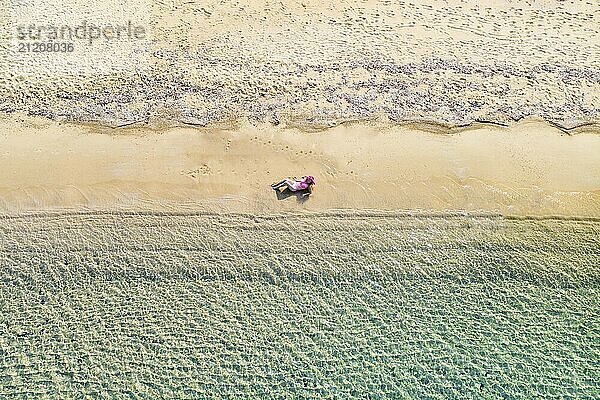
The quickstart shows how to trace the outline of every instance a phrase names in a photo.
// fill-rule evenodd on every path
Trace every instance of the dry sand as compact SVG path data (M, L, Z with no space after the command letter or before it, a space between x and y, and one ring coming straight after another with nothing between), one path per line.
M447 128L432 125L348 124L318 131L289 127L232 122L204 128L182 127L151 129L145 126L116 129L52 122L42 119L14 115L0 120L0 213L11 214L35 211L77 210L198 211L260 213L353 209L492 212L523 216L558 215L572 217L600 217L600 137L590 129L565 133L543 122L531 120L513 124L507 128L482 124L465 128ZM319 183L309 201L300 204L294 196L279 202L269 184L283 177L313 174Z
M600 11L596 0L572 1L455 0L361 1L282 0L194 1L106 0L91 7L86 0L9 2L0 1L0 22L3 18L12 23L0 25L0 110L83 122L94 121L114 126L153 119L204 124L245 117L257 122L325 124L356 120L371 120L383 116L397 122L419 120L464 125L481 119L507 123L533 116L570 127L589 122L600 122ZM94 43L93 47L76 40L74 53L44 56L16 51L16 25L51 22L76 26L84 20L98 24L131 22L148 28L147 40Z

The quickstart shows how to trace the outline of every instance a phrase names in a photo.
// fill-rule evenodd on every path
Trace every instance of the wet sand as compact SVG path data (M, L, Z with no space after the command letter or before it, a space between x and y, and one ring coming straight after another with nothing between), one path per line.
M420 124L359 123L318 130L234 121L203 128L189 127L151 128L146 126L112 129L100 126L51 122L40 118L13 116L0 120L0 211L5 214L74 210L195 211L249 213L306 212L343 209L400 210L444 212L484 212L521 216L600 217L600 135L586 127L566 133L544 122L529 120L503 127L481 124L460 128ZM319 183L310 199L302 204L293 196L279 202L268 184L287 176L299 176L313 174Z

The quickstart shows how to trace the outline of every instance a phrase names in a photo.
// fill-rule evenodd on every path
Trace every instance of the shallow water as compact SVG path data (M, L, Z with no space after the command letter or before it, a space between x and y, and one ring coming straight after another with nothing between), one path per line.
M260 217L187 214L71 214L0 219L0 398L289 398L390 398L597 398L600 388L600 222L565 220L514 220L491 216L414 216L395 214L330 214Z

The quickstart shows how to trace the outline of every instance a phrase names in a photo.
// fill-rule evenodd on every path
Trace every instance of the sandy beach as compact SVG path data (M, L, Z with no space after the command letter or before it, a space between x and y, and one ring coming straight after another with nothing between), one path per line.
M40 2L39 6L0 4L0 16L11 22L2 36L8 39L0 49L0 69L0 111L24 113L49 118L116 126L158 120L204 125L243 118L257 123L327 125L356 120L369 121L383 117L394 122L419 121L463 125L480 120L509 123L533 116L567 127L600 121L600 15L594 1L508 1L455 1L431 0L363 2L353 1L284 0L280 2L250 0L198 2L186 1L108 0L92 8L84 0L54 1ZM131 22L146 28L144 41L74 41L74 51L44 57L18 51L18 41L10 34L20 25L56 23L79 26L85 20L99 25Z
M588 217L600 215L600 142L600 54L597 10L590 1L571 3L556 1L546 7L531 1L456 2L452 1L376 2L265 1L213 2L108 1L92 9L82 0L70 0L68 13L60 2L0 6L9 24L5 25L6 46L0 46L0 59L9 62L0 72L0 213L58 210L187 210L256 213L342 209L491 212L506 215ZM18 45L33 38L16 34L31 24L81 27L87 25L133 24L144 32L141 40L76 39L71 53L41 55L18 51ZM299 205L293 198L278 202L268 186L282 177L315 175L319 183L311 200Z
M566 133L541 121L530 120L503 127L481 124L458 128L419 124L351 123L321 130L233 122L205 128L185 127L162 128L132 127L117 129L52 122L30 117L5 118L0 122L0 171L0 211L8 214L41 211L88 210L190 211L260 213L357 209L440 212L484 212L523 216L600 217L600 135L588 126ZM279 202L269 184L282 178L314 174L318 183L310 199L302 204L293 196Z

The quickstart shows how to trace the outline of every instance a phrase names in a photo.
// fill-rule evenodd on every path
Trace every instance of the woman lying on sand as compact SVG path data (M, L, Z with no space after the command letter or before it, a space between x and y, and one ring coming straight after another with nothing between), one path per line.
M312 186L316 184L315 180L313 176L303 176L301 180L283 179L282 181L272 184L271 187L276 190L278 190L282 187L286 186L290 190L294 192L302 190L309 190L309 195L312 190Z

